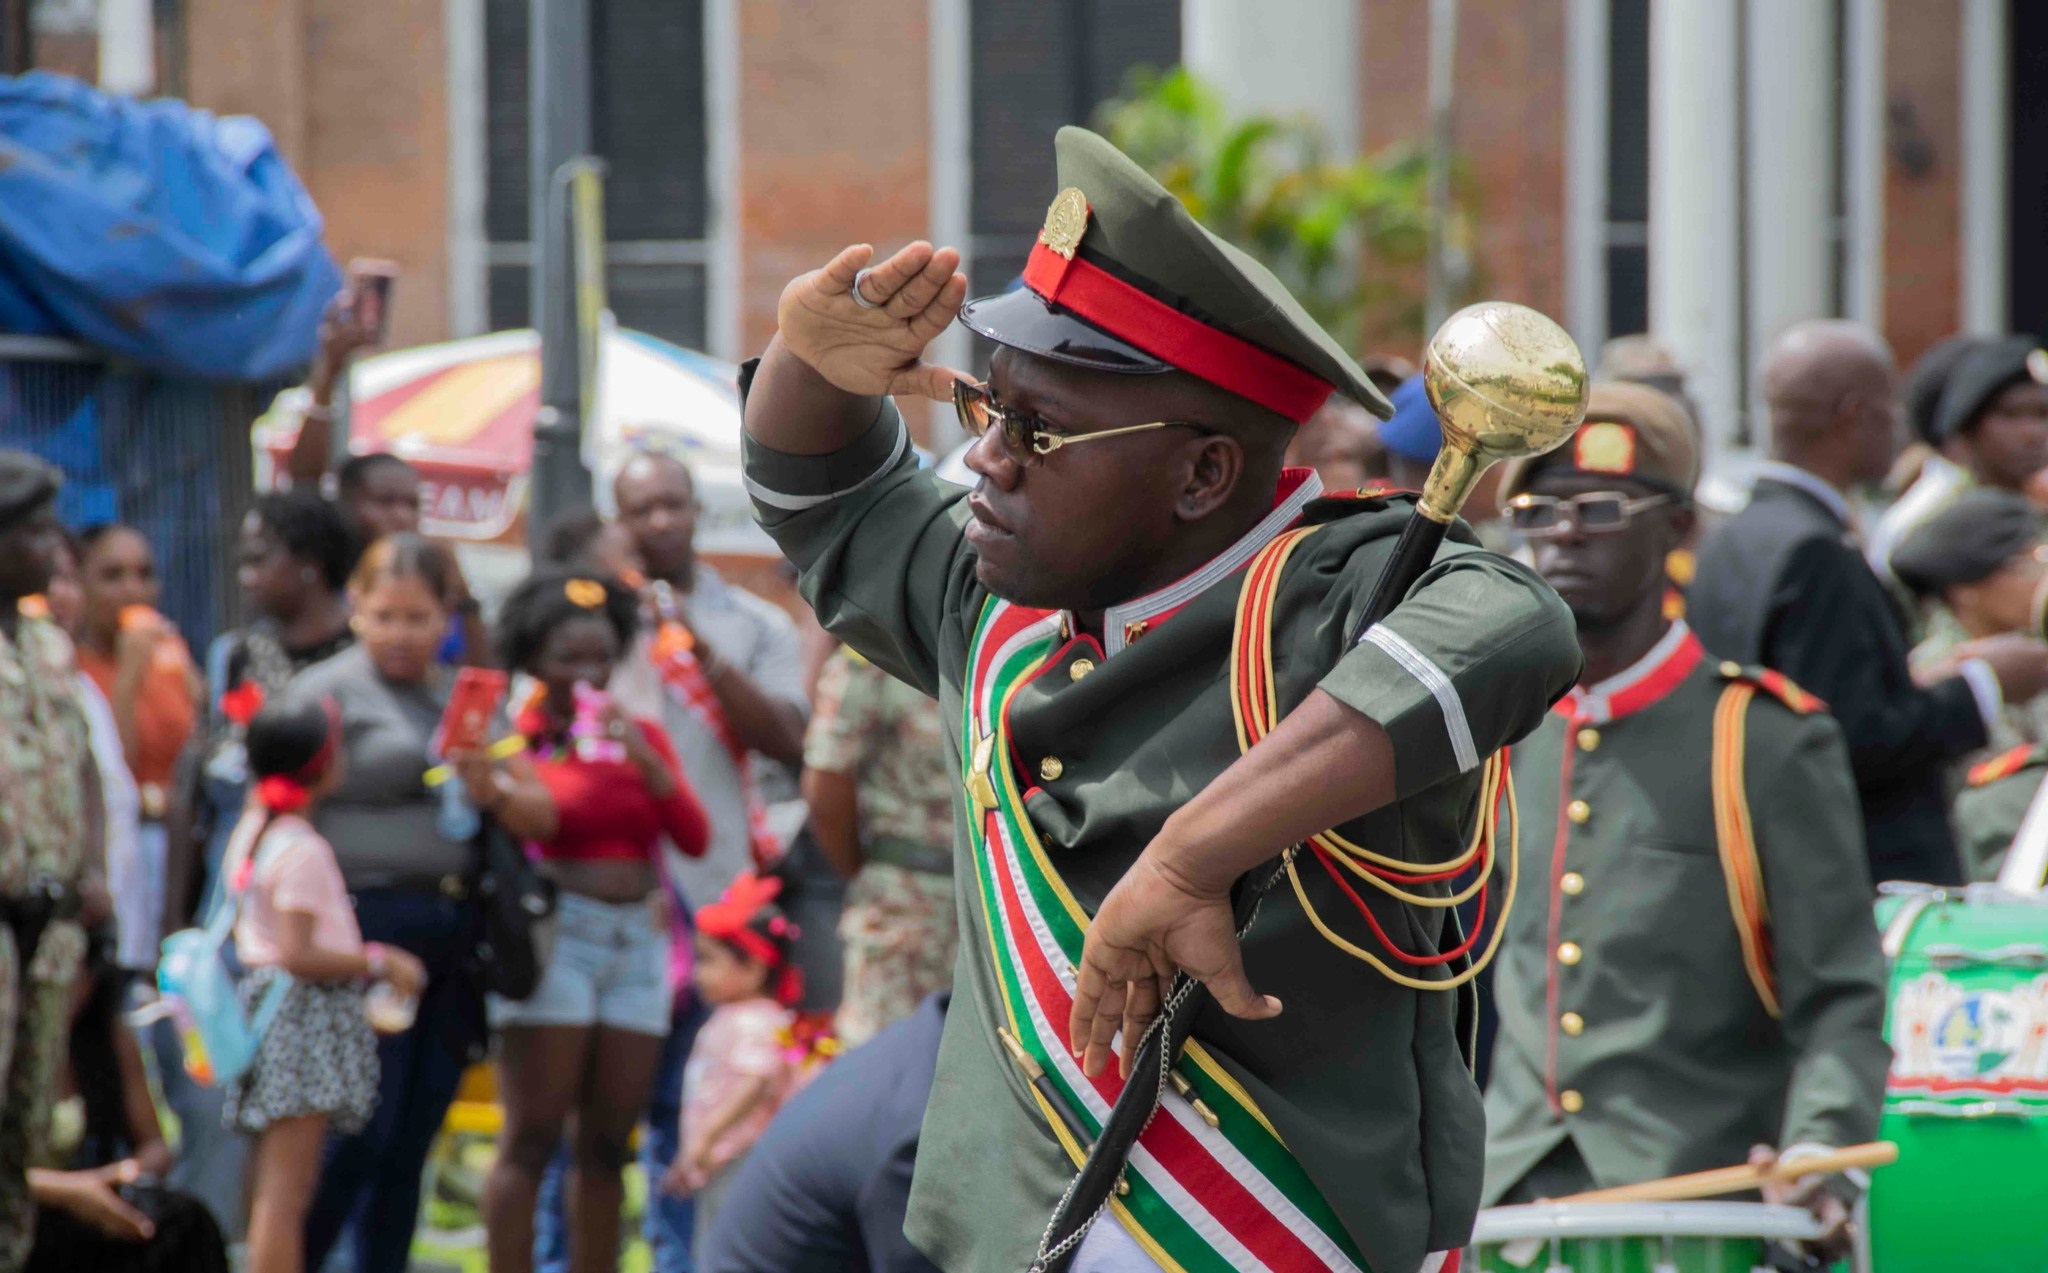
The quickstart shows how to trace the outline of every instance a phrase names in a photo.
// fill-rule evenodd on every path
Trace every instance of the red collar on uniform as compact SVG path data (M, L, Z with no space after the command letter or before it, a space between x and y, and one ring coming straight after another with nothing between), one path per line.
M1650 651L1629 668L1589 688L1575 687L1552 708L1575 724L1605 724L1658 703L1676 689L1706 655L1703 647L1683 620L1676 620Z
M1282 469L1271 512L1230 548L1187 576L1160 589L1109 608L1103 616L1104 656L1115 654L1216 584L1244 567L1267 543L1300 520L1305 505L1322 495L1322 485L1313 468L1293 467ZM1063 630L1069 633L1078 630L1071 613L1062 614Z

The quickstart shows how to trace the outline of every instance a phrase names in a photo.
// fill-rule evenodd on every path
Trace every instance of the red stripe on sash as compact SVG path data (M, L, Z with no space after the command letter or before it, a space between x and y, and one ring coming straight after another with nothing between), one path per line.
M1170 1115L1152 1119L1138 1142L1240 1243L1276 1273L1327 1268L1329 1264L1306 1246L1205 1147ZM998 830L987 840L993 850L991 860L1010 933L1030 993L1045 1016L1061 1046L1072 1056L1066 1026L1073 998L1046 959L1030 924L1009 867L1011 847ZM1111 1069L1088 1081L1105 1103L1113 1104L1124 1083ZM998 822L999 816L991 811L989 823Z

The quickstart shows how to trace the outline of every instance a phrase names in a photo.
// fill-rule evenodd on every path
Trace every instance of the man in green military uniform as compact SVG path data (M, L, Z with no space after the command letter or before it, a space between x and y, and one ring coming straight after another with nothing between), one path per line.
M2048 744L2020 744L1969 768L1964 788L1957 796L1953 814L1966 876L1971 883L1998 880L2007 861L2009 851L2028 813L2043 790L2043 780L2048 777ZM2041 888L2048 880L2036 879L2031 884Z
M957 253L918 243L879 263L860 245L788 285L779 304L779 332L748 381L746 477L761 521L802 571L802 587L826 626L877 664L938 698L960 787L955 841L961 956L905 1229L948 1273L1015 1273L1032 1263L1048 1218L1119 1091L1115 1039L1137 1040L1175 967L1201 979L1214 995L1108 1210L1080 1247L1076 1269L1436 1270L1455 1260L1476 1212L1483 1135L1478 1098L1460 1055L1446 953L1461 943L1439 908L1410 906L1374 891L1361 917L1335 882L1312 870L1267 897L1241 943L1232 930L1231 882L1327 827L1423 874L1467 845L1496 770L1487 757L1534 727L1578 666L1568 614L1533 573L1476 549L1462 528L1392 615L1361 635L1356 621L1409 513L1409 501L1323 500L1313 473L1281 469L1287 438L1335 390L1384 415L1380 393L1266 270L1197 225L1178 202L1099 136L1065 128L1057 143L1060 191L1017 292L965 305ZM971 494L918 469L890 393L953 400L977 441ZM1287 717L1242 755L1233 647L1272 633L1272 695ZM926 346L956 317L999 345L986 388L920 361ZM1399 983L1320 938L1299 899L1360 942L1369 916L1417 966ZM1245 593L1271 597L1259 623L1238 623Z
M1743 1162L1757 1145L1782 1145L1786 1157L1868 1141L1874 1132L1890 1053L1881 1035L1883 976L1855 790L1840 732L1818 702L1771 672L1756 673L1710 658L1682 621L1664 617L1662 561L1691 528L1698 455L1680 408L1653 388L1619 383L1594 386L1585 424L1555 453L1511 463L1503 485L1511 520L1533 542L1535 566L1572 608L1586 662L1577 686L1512 756L1522 817L1522 900L1508 919L1495 992L1501 1021L1488 1096L1487 1201L1528 1201ZM1840 1199L1811 1193L1837 1227L1847 1219Z

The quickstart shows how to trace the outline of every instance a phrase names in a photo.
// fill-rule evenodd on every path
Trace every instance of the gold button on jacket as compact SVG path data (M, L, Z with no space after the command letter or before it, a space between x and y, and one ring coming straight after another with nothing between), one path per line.
M1569 896L1577 896L1584 892L1585 884L1585 879L1579 872L1566 872L1559 878L1559 887L1561 892Z
M1064 771L1063 762L1056 757L1048 756L1042 759L1038 767L1038 775L1042 781L1054 781L1060 778Z
M1583 1032L1585 1023L1583 1017L1575 1012L1565 1012L1560 1019L1560 1026L1565 1034L1576 1037Z
M1068 673L1071 681L1078 681L1094 670L1096 665L1092 659L1080 658L1070 664Z
M1600 745L1601 737L1597 729L1587 727L1579 730L1576 737L1577 744L1581 750L1588 752L1594 751Z
M1590 806L1583 800L1574 800L1567 806L1567 816L1572 823L1582 825L1589 821L1591 814Z
M1584 1107L1584 1097L1578 1090L1568 1089L1559 1094L1559 1104L1564 1111L1569 1114L1576 1114L1582 1111Z
M1583 956L1580 946L1575 942L1567 941L1560 944L1557 949L1556 955L1559 962L1567 966L1573 966L1578 964Z

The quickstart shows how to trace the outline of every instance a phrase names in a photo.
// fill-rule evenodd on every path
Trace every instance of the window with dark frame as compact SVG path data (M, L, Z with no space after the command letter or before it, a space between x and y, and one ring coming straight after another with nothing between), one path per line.
M1649 173L1649 99L1650 31L1649 0L1609 0L1609 91L1606 206L1603 237L1607 327L1605 338L1648 331Z
M1089 123L1098 105L1122 92L1131 69L1142 66L1168 69L1181 59L1180 0L972 0L971 145L970 241L966 266L972 295L1001 291L1019 276L1056 189L1052 136L1061 125ZM975 374L985 374L991 346L976 339Z
M702 0L592 0L593 146L609 167L605 187L608 299L619 323L689 348L702 349L706 341L707 126ZM493 331L529 325L528 0L485 0L487 170L486 203L488 318Z

